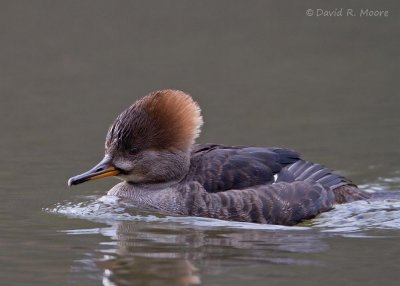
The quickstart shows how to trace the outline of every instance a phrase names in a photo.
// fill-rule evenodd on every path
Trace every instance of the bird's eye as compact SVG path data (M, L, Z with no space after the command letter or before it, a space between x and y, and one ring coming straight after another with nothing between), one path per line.
M133 155L138 153L139 151L140 150L136 147L131 147L129 150L129 154Z

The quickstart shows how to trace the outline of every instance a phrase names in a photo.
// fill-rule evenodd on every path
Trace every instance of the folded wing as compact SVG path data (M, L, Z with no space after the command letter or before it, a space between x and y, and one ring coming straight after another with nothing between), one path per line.
M202 144L197 144L192 151L191 163L191 167L186 179L188 181L196 181L200 183L207 192L219 192L234 189L243 189L259 185L270 184L275 181L274 175L280 172L286 166L295 162L300 159L298 153L287 149L275 148L243 147L234 147L218 145Z

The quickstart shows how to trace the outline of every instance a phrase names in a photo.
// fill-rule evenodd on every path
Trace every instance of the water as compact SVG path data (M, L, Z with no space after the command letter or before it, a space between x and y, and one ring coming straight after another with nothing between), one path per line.
M301 277L309 283L317 283L322 279L328 283L336 283L343 279L343 283L362 281L368 285L377 279L383 279L382 270L386 271L389 286L396 274L398 253L392 253L396 248L400 226L400 199L390 199L381 201L359 202L339 206L331 212L322 214L316 219L295 227L291 227L233 222L202 218L161 216L157 214L145 214L118 203L117 197L105 197L97 198L87 197L85 202L64 202L44 211L73 218L80 218L104 224L106 226L84 229L70 229L62 231L67 235L76 236L102 236L103 240L96 249L75 263L74 268L77 273L86 275L91 272L106 285L158 284L179 285L197 285L201 283L208 285L222 285L248 281L257 285L264 285L266 280L278 283L293 281ZM385 261L392 261L390 265L381 266L375 265L367 271L361 268L344 269L336 263L351 264L351 259L365 259L370 260L378 253L385 256ZM345 280L338 273L329 275L337 266L342 273L346 273ZM366 240L373 242L378 251L371 250ZM379 249L378 243L385 245L384 249ZM284 274L285 270L290 269L290 275ZM311 277L303 276L307 271ZM389 272L388 268L393 268L393 272Z
M196 218L174 217L139 212L103 195L118 181L111 179L68 188L66 182L69 177L85 170L101 159L105 134L114 117L128 105L151 90L163 88L178 88L190 92L202 107L205 124L199 141L238 145L281 146L298 150L307 158L339 170L367 191L400 191L400 110L399 85L399 4L395 1L356 1L330 2L329 7L389 9L391 15L386 18L318 18L305 16L306 9L325 7L318 1L286 2L268 1L237 2L227 1L141 1L135 2L83 1L3 1L0 10L0 112L2 120L0 146L0 226L0 285L7 285L225 285L377 285L397 285L399 278L400 201L395 199L343 205L310 221L295 227L267 226Z

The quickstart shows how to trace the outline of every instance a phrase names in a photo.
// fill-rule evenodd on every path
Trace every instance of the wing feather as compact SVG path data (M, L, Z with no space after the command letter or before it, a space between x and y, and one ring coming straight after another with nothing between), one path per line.
M245 147L234 147L218 145L211 145L205 144L203 145L195 145L192 152L191 163L191 167L186 178L187 181L197 181L209 192L218 192L233 189L242 189L258 185L270 184L275 181L273 176L281 171L286 165L291 164L299 160L299 153L287 149L273 148Z

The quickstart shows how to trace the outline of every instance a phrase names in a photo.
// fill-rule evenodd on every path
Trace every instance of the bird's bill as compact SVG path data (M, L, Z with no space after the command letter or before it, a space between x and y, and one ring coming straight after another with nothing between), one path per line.
M70 186L80 184L87 181L99 179L111 176L117 176L121 172L116 168L112 165L111 157L110 159L107 155L103 160L91 169L88 171L79 175L72 177L68 180L68 185Z

